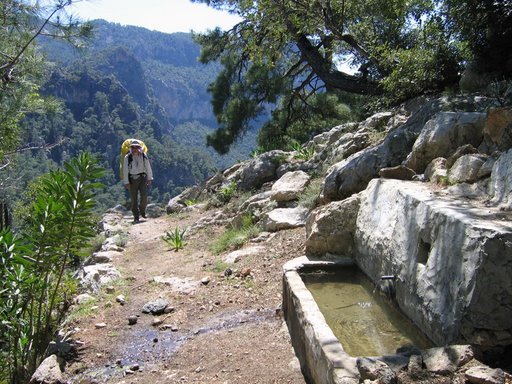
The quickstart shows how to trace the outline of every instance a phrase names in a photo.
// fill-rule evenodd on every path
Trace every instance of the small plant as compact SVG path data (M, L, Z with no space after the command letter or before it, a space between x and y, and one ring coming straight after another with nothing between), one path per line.
M184 241L185 229L181 230L180 230L177 226L173 232L166 231L166 234L162 238L167 244L171 246L171 249L173 249L177 252L178 250L183 248L186 244Z
M115 244L119 247L123 247L127 244L128 240L128 234L123 232L119 232L116 236Z
M236 184L232 181L227 185L221 187L217 193L217 197L221 202L226 203L230 201L236 194L237 190L237 188Z
M320 178L313 179L305 189L301 195L299 196L298 203L301 206L310 209L310 210L316 207L317 201L320 193L321 185L324 179L319 177Z
M89 254L91 254L95 252L98 252L101 248L106 239L106 235L102 233L97 235L90 241L89 245L84 252L86 252Z
M303 160L307 161L313 157L315 153L314 148L310 148L304 147L299 143L298 142L294 142L291 146L291 150L295 152L294 158Z
M265 152L265 149L263 147L259 146L257 148L252 151L251 150L250 156L253 158L257 157Z
M197 204L197 200L195 199L187 199L189 200L185 200L184 202L187 207L189 207Z
M256 237L259 232L260 232L260 228L254 224L250 215L247 215L242 218L240 227L232 227L223 234L217 240L211 247L211 251L215 254L219 254L229 249L238 249L242 247L249 239Z
M213 272L219 273L222 272L227 271L225 270L231 266L232 265L221 260L219 260L215 262L215 263L212 267Z

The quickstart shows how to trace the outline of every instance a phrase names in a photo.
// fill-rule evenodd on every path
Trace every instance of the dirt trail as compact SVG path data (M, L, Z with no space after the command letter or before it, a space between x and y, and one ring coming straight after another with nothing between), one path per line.
M225 229L221 226L208 226L187 237L185 247L177 252L171 250L161 237L167 231L190 226L209 212L195 212L150 219L135 225L130 224L131 217L122 218L130 237L121 256L112 261L123 276L113 287L113 292L100 294L89 313L74 320L72 326L77 331L73 338L83 343L78 359L66 368L72 383L294 383L301 384L305 383L293 351L288 332L281 315L281 293L282 265L287 261L302 254L304 245L304 229L282 231L271 236L269 240L258 244L259 250L257 254L244 257L230 267L236 272L228 278L224 276L225 265L222 261L225 255L213 256L208 247ZM157 316L142 313L142 306L159 298L168 300L172 312ZM249 278L234 277L237 271L251 272ZM168 280L167 284L154 282L157 275ZM136 316L137 324L129 325L129 316ZM119 295L124 295L124 305L119 303ZM153 325L158 318L161 324ZM102 322L106 326L98 328Z

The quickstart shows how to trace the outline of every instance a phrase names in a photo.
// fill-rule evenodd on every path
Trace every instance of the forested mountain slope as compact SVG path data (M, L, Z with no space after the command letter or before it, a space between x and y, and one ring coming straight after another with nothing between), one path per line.
M185 187L202 181L215 171L247 157L254 146L254 134L251 134L226 156L220 156L205 145L205 135L215 129L217 124L212 112L207 88L218 72L217 64L205 65L198 63L199 47L187 33L166 34L137 27L123 26L102 21L94 21L94 36L83 49L78 50L62 42L41 38L38 43L50 62L54 63L42 90L45 95L54 97L62 102L62 111L29 116L24 122L26 142L47 145L59 144L46 153L24 153L18 167L12 167L12 172L18 174L20 168L32 163L35 156L46 161L37 161L19 185L21 189L32 177L49 169L83 150L87 150L100 157L108 170L104 195L99 198L103 209L124 200L124 192L119 183L118 168L121 143L128 137L139 137L148 144L156 178L152 192L153 201L166 202L170 196L177 194ZM13 186L13 195L18 194Z

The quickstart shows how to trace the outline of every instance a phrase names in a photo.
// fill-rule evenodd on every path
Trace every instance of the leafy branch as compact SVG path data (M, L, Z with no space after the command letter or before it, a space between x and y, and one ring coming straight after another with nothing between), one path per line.
M7 230L0 234L0 332L3 343L0 358L0 382L8 381L13 384L26 383L44 356L45 351L65 312L67 295L64 288L67 276L80 261L82 256L81 249L95 234L92 210L94 206L94 190L101 185L95 181L103 176L104 171L89 154L85 153L64 164L64 169L52 172L42 177L37 192L37 196L31 207L31 217L29 225L23 234L14 234Z

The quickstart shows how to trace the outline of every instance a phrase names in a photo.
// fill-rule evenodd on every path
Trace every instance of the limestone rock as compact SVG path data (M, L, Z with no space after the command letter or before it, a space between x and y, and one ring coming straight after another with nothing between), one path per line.
M373 281L378 281L383 274L394 274L400 277L395 285L396 298L405 314L415 322L434 342L441 344L461 342L480 345L496 345L499 335L510 328L512 313L507 298L512 297L512 290L509 277L512 273L512 223L501 220L492 220L500 211L436 193L424 183L379 179L371 180L367 189L361 196L361 202L357 215L354 252L357 263ZM512 340L500 340L499 344L504 345Z
M277 167L288 158L288 154L286 152L278 150L273 151L267 152L251 160L242 166L237 173L231 176L228 180L232 179L236 179L237 184L240 189L245 191L252 190L259 188L266 182L277 180Z
M512 107L502 107L496 108L490 108L488 114L484 130L484 140L487 145L487 151L491 152L496 150L501 151L505 151L512 147Z
M502 154L493 166L491 177L490 190L491 199L492 204L501 206L506 209L512 209L512 150L509 150Z
M422 356L423 362L428 370L435 373L443 375L449 374L455 372L455 370L473 359L474 354L472 348L467 345L451 345L451 346L440 348L433 348L422 351Z
M118 257L122 255L122 253L117 251L99 251L101 252L96 252L92 254L91 260L91 264L104 263L111 263L114 257Z
M146 213L147 217L152 218L162 217L161 216L166 212L160 206L156 204L151 203L147 205L146 209Z
M416 173L411 169L403 165L399 165L399 166L383 168L379 171L379 176L383 178L393 179L406 180L412 180Z
M104 264L98 264L86 266L79 272L78 277L81 286L90 292L97 292L103 286L108 284L117 279L121 277L121 275L117 269L110 263L106 263Z
M406 159L410 152L418 135L432 115L441 109L443 101L437 100L426 103L413 114L402 124L391 131L382 142L375 146L364 149L333 165L327 172L320 194L321 200L327 202L346 198L365 189L370 180L378 176L378 172L383 168L398 166ZM417 169L407 164L403 164L419 173Z
M432 160L426 168L424 175L426 180L436 183L439 183L447 179L448 173L447 165L447 161L444 157L440 157Z
M423 172L428 164L435 158L440 157L448 157L453 154L458 147L466 144L470 144L476 147L480 144L483 138L483 132L486 116L484 113L472 112L441 112L426 123L405 162L405 165L419 173Z
M230 264L239 262L243 257L251 256L252 255L256 255L264 251L266 247L260 246L248 246L250 247L245 247L241 249L231 252L224 257L224 262Z
M156 283L163 284L170 286L174 291L182 293L186 293L186 294L194 292L201 282L196 281L191 278L181 278L173 276L171 277L159 276L155 276L153 279Z
M298 207L296 208L279 208L272 211L264 215L261 221L262 228L266 231L273 232L285 229L289 229L304 226L306 222L306 218L309 211L308 208Z
M357 367L361 375L361 379L366 380L377 380L378 383L383 384L393 384L396 380L395 375L388 365L381 361L373 358L357 358Z
M285 174L278 180L273 184L272 188L272 192L271 199L279 202L283 202L287 201L296 200L301 192L303 192L306 187L309 183L310 179L309 175L302 171L297 171L295 172L289 172Z
M351 255L353 248L353 237L355 233L355 227L358 208L359 210L359 196L356 195L339 202L333 202L313 210L308 217L306 224L306 253L313 255L322 255L329 253L339 255Z
M62 384L66 383L63 377L62 371L60 367L61 363L64 363L55 355L51 355L46 358L36 370L33 374L29 384Z
M472 183L477 181L479 177L480 171L485 162L486 158L482 156L467 154L469 155L464 155L457 159L452 167L448 170L448 182L451 184L461 183L463 182Z
M468 369L465 374L465 377L468 382L472 384L505 384L505 376L504 372L500 369L493 369L489 367L477 366Z

